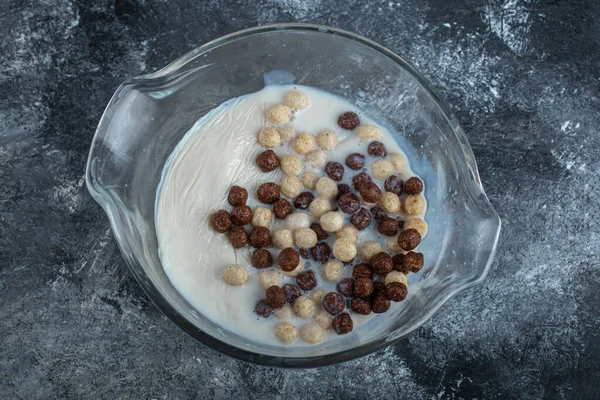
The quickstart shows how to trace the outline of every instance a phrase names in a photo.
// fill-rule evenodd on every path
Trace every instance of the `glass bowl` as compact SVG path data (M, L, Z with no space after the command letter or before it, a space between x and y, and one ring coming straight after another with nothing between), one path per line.
M499 236L500 219L484 193L471 148L463 131L445 103L416 69L391 51L372 41L352 33L324 26L304 24L277 24L240 31L210 42L185 55L158 72L134 78L120 86L106 108L93 139L87 166L86 181L91 195L105 210L122 253L134 276L158 308L195 339L221 352L245 361L274 366L311 367L327 365L360 357L392 344L422 325L453 295L482 281L490 267ZM226 100L260 90L265 84L278 82L312 86L345 97L392 131L409 158L413 170L425 181L429 230L419 249L425 256L426 264L420 272L409 277L409 297L384 315L374 318L351 333L313 347L273 346L257 343L223 329L190 306L171 284L160 263L154 221L156 191L165 162L179 141L198 119Z

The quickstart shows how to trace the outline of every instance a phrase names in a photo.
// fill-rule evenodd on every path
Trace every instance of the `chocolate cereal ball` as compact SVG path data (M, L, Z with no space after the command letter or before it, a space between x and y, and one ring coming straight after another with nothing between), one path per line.
M359 210L361 206L360 199L355 194L351 193L347 193L343 195L338 199L338 205L341 211L347 214L354 214Z
M371 222L372 218L371 213L367 209L363 207L349 219L353 226L358 230L363 230L369 226Z
M370 209L373 219L378 220L384 215L384 211L381 207L375 206Z
M373 271L370 265L363 263L359 264L358 264L353 267L352 277L353 279L364 278L372 279L373 273Z
M340 281L336 286L336 288L337 292L344 296L344 297L349 298L353 296L354 286L354 280L351 278L345 278Z
M248 197L248 191L240 186L231 186L228 197L228 201L231 206L238 206L245 205L247 201Z
M361 172L361 173L356 175L352 178L352 182L355 189L360 191L360 189L365 183L372 182L372 178L365 172Z
M328 162L326 165L324 170L327 175L333 180L338 182L342 180L344 173L344 168L341 163L335 162Z
M348 313L341 313L334 318L332 322L332 326L335 332L339 334L345 334L351 332L353 329L353 321Z
M308 270L297 275L296 280L297 285L302 289L306 291L314 289L317 285L316 276L312 270Z
M284 306L286 302L285 293L283 289L278 286L270 286L266 291L266 300L269 305L274 308L280 308Z
M423 182L422 180L416 177L411 177L405 182L404 189L407 194L412 195L416 195L422 193L424 187Z
M253 228L248 237L248 240L251 246L255 248L261 248L270 246L272 242L270 232L268 228L258 226Z
M279 186L272 182L261 184L257 190L257 197L260 202L266 204L272 204L276 202L280 197L280 193Z
M392 257L388 254L384 252L380 252L372 257L371 262L372 267L374 272L382 276L392 271L393 267L393 262Z
M311 254L314 260L319 262L323 262L328 261L331 256L331 249L327 243L323 242L322 243L318 243L316 246L311 249Z
M256 268L261 269L271 267L273 264L273 258L271 254L268 250L262 249L256 249L253 253L251 257L251 264Z
M280 267L283 271L290 272L296 268L300 262L299 253L294 249L290 247L282 250L278 256L278 263Z
M395 175L390 175L386 180L384 184L384 187L387 192L389 192L393 193L398 196L402 193L403 189L404 183L400 178Z
M274 309L268 304L266 300L260 300L255 306L254 312L258 315L262 317L267 318L271 315Z
M378 233L388 236L393 236L397 234L399 230L399 225L398 221L392 218L384 216L379 219L378 224Z
M251 222L253 216L253 212L251 208L247 205L238 206L233 208L231 218L234 225L245 225Z
M220 233L224 233L228 231L232 226L232 222L230 216L228 212L224 210L220 210L212 214L211 219L211 223L212 227L216 232Z
M248 242L248 234L242 226L235 226L228 231L228 237L233 247L237 249L245 246Z
M266 150L258 155L256 159L256 163L262 172L270 172L274 170L279 167L279 159L276 154L273 150Z
M317 239L318 241L322 241L328 238L328 233L324 230L323 229L320 224L316 223L312 223L310 226L310 230L311 228L315 233L317 235Z
M401 232L398 236L398 243L401 248L406 251L412 250L418 246L421 242L421 238L417 230L413 229L408 229Z
M334 292L330 292L323 297L322 304L323 309L332 315L336 315L343 311L345 307L345 300L343 296L339 294Z
M418 253L410 251L404 255L403 264L403 273L405 269L411 272L415 273L420 271L424 264L424 257L422 253Z
M368 149L367 151L369 155L377 157L385 157L387 156L387 152L386 148L384 144L378 141L373 141L368 145Z
M372 309L373 313L375 313L379 314L384 313L388 311L390 307L390 300L383 294L377 293L379 294L374 295L372 299Z
M286 301L291 304L295 302L295 300L301 296L301 293L300 288L295 285L289 284L284 284L283 288L285 295Z
M392 282L388 284L387 283L385 291L385 296L390 300L395 302L399 302L404 300L407 296L408 292L407 288L405 284L400 282Z
M374 289L373 281L369 278L363 277L358 277L354 282L354 295L357 297L364 298L369 297L373 293Z
M336 200L337 200L343 195L351 192L349 185L345 184L339 184L337 185L338 189L338 195L337 193Z
M288 200L282 198L278 198L273 205L273 212L278 219L284 219L290 214L294 211L293 210L292 206Z
M357 128L355 133L358 138L362 141L368 141L376 139L380 137L381 137L381 133L379 129L379 128L376 127L371 125L362 125Z
M359 191L361 196L363 200L369 203L374 203L378 202L382 195L382 193L378 186L373 182L366 182L360 185Z
M345 163L350 169L355 170L360 170L364 167L365 163L365 156L361 154L357 153L353 153L353 154L348 155L345 160Z
M356 129L359 125L360 124L360 120L357 114L353 112L344 112L338 119L338 125L343 129L348 130L352 130Z
M350 307L352 311L362 315L369 315L371 312L371 303L370 299L367 299L355 298L351 300Z
M308 192L303 192L298 195L294 202L294 207L298 209L306 210L314 199L314 195L312 193Z

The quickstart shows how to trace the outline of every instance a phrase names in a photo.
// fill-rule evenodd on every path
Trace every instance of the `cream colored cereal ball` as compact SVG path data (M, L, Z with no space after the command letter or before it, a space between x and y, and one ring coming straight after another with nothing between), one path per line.
M405 251L400 247L397 240L398 239L398 235L396 235L392 237L388 237L386 240L386 249L391 252L400 253Z
M334 260L330 260L324 265L322 269L323 277L328 281L333 282L337 282L341 278L343 266L340 261Z
M272 221L272 212L270 209L262 207L258 207L253 211L252 224L254 226L259 226L268 228Z
M382 194L382 195L379 201L380 204L383 209L384 210L391 213L396 213L400 211L401 207L401 203L398 197L395 193L390 192L386 192Z
M273 270L269 270L265 271L260 271L259 274L259 280L264 289L267 289L272 286L279 286L280 284L280 279L281 279L280 275L277 271Z
M271 127L265 127L259 131L258 136L258 140L261 145L268 148L274 148L280 145L281 139L279 132L275 129Z
M293 230L302 228L306 228L310 227L311 222L311 218L308 214L299 212L295 212L286 217L286 225L289 229ZM287 246L290 247L292 246Z
M277 128L277 130L280 135L281 141L285 143L292 139L295 135L295 130L293 126L291 125L284 125Z
M321 329L326 330L330 328L332 323L332 321L330 317L328 312L325 310L319 310L314 316L313 318L314 322L318 324Z
M296 245L300 248L308 249L314 247L317 243L317 235L312 229L308 228L301 228L294 231L294 237Z
M290 344L296 340L298 336L297 330L292 323L288 322L284 322L277 325L275 330L275 334L278 339L282 342L286 344Z
M317 168L322 168L326 165L328 158L327 153L320 149L318 149L311 151L306 157L306 162L310 167Z
M318 197L312 201L309 206L309 211L314 217L319 218L326 213L332 210L332 206L330 201L326 198L322 197Z
M425 205L426 205L424 197L419 195L408 195L404 201L404 208L405 212L411 215L419 215L423 213L425 209Z
M301 160L297 157L292 155L285 155L280 160L280 166L284 173L294 175L298 174L302 168L302 164Z
M337 232L336 233L337 237L340 238L346 238L351 240L355 243L358 243L359 238L359 234L357 229L350 225L347 225Z
M275 248L282 249L289 247L292 247L294 243L292 231L289 229L280 229L275 231L271 235L272 239L272 243Z
M413 218L406 221L405 222L403 230L404 229L414 229L418 231L422 239L426 234L428 229L427 224L422 219L418 218Z
M355 244L352 240L344 238L336 240L333 244L332 249L333 255L339 260L343 262L348 262L355 258L357 254L357 249Z
M274 316L278 319L285 320L289 320L294 317L294 312L291 306L286 304L282 307L275 309L274 314Z
M328 177L322 177L317 181L316 186L316 192L321 196L327 198L334 198L338 193L337 183Z
M382 251L382 247L380 243L376 241L366 241L359 246L359 255L361 259L368 262L376 254Z
M297 154L304 155L308 154L314 149L315 145L315 140L314 136L308 133L304 132L297 136L294 143L294 150Z
M298 90L292 90L287 93L284 100L285 105L293 109L299 110L303 110L307 108L309 104L308 97L302 92Z
M295 301L293 307L296 315L302 318L306 318L310 316L313 312L315 308L315 303L312 299L305 295L298 297Z
M320 222L323 229L327 232L336 232L342 229L344 222L344 217L342 213L338 211L331 211L326 213L320 217Z
M307 189L314 190L316 186L316 184L319 178L318 178L317 174L316 174L312 172L305 172L301 177L301 181L302 183Z
M238 264L229 264L226 268L223 273L223 278L225 282L229 285L234 286L240 286L244 284L248 279L248 273L245 268Z
M337 146L338 142L337 134L330 130L326 130L319 133L317 137L317 143L320 148L325 151L329 151L333 149Z
M380 129L374 126L370 125L361 125L356 129L355 133L357 137L361 140L366 141L373 140L379 138L381 135Z
M286 105L282 104L278 104L273 106L268 110L267 114L267 118L270 123L277 125L289 121L291 115L291 111Z
M301 259L298 265L294 270L290 271L282 271L284 275L288 276L289 277L294 277L303 272L304 268L304 261L302 260Z
M390 159L395 170L399 172L403 171L406 167L406 162L405 157L398 153L391 153L390 155Z
M286 175L280 182L280 189L282 194L289 198L295 198L301 193L302 189L302 184L298 178L294 175Z
M373 178L378 179L384 179L388 177L393 174L394 169L393 165L390 161L384 160L378 160L373 162L371 166L371 170Z
M317 307L321 305L323 297L327 294L324 290L320 289L315 289L317 290L313 290L312 294L312 298L315 302L317 306Z
M323 334L323 331L320 326L315 323L307 323L300 328L300 337L305 341L313 344L321 342Z
M393 282L400 282L404 284L404 285L408 285L407 278L405 274L401 272L397 271L390 271L385 277L384 282L386 285Z

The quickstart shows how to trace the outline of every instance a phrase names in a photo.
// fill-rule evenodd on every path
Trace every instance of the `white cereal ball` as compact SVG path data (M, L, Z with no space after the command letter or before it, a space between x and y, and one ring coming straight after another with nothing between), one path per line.
M398 240L398 235L394 235L396 236L388 237L386 240L386 249L391 252L398 253L404 252L404 251L400 246L398 243L397 238Z
M323 277L328 281L333 282L337 282L341 278L343 266L339 261L335 260L330 260L324 265L322 269Z
M310 167L322 169L326 165L328 158L327 153L320 149L317 149L310 152L306 157L306 162Z
M339 260L343 262L348 262L355 258L357 254L357 249L355 244L352 240L344 238L336 240L333 244L332 249L333 255Z
M291 306L286 304L283 307L275 309L274 314L274 316L278 319L285 320L289 320L294 317L294 312Z
M317 307L321 305L323 297L327 294L324 290L320 289L315 289L317 290L313 290L312 294L312 298L315 302L317 306Z
M301 181L302 183L307 189L314 190L316 186L316 184L319 178L318 178L317 174L316 174L312 172L305 172L301 177Z
M272 239L272 243L275 248L282 249L293 246L293 235L291 229L280 229L275 231L271 233Z
M296 212L291 214L285 219L287 228L293 230L303 228L309 228L311 223L311 218L307 213Z
M326 330L330 328L332 323L332 321L330 317L328 312L325 310L320 310L314 315L313 319L319 326L321 329Z
M258 136L258 140L261 145L268 148L274 148L280 145L281 139L279 132L275 129L271 127L265 127L259 131Z
M302 92L298 90L292 90L286 94L284 101L285 105L293 109L298 110L303 110L307 108L309 104L308 97Z
M323 331L321 327L315 323L307 323L300 328L300 337L305 341L313 344L318 343L322 341Z
M418 218L413 218L406 221L405 222L403 230L404 229L414 229L418 231L422 239L426 234L428 229L427 224L422 219Z
M289 121L291 115L291 111L286 105L282 104L278 104L271 107L267 112L267 118L270 123L277 125Z
M280 182L280 189L282 194L289 198L295 198L301 193L302 189L302 184L298 178L294 175L286 175Z
M264 289L267 289L272 286L279 286L280 284L280 279L281 279L280 275L277 271L273 270L269 270L265 271L260 271L259 274L259 280Z
M329 151L336 147L338 143L338 139L336 133L330 130L326 130L321 132L317 136L317 143L320 148L325 151Z
M304 261L302 260L301 259L298 265L294 270L290 271L282 271L284 275L288 276L289 277L294 277L303 272L304 268Z
M304 155L308 154L314 149L315 145L315 140L314 136L308 133L304 132L297 136L294 143L294 150L297 154Z
M326 198L322 197L318 197L310 203L309 208L310 213L315 217L319 218L326 213L332 210L332 206L330 201Z
M347 225L337 232L336 233L337 237L340 238L346 238L351 240L355 243L358 243L359 238L359 234L357 229L350 225Z
M272 212L270 209L262 207L257 207L254 211L251 223L254 226L259 226L268 228L272 221Z
M293 307L295 312L298 316L302 318L306 318L310 316L313 312L315 308L315 302L310 298L304 295L297 298L294 303Z
M384 179L388 177L393 174L394 170L393 164L389 161L385 160L378 160L373 162L371 166L371 170L373 178L378 179Z
M385 277L384 282L386 285L393 282L400 282L404 284L404 285L408 285L407 278L405 274L401 272L397 271L390 271Z
M384 192L381 197L379 201L380 204L383 209L384 210L391 213L396 213L400 211L401 207L401 203L398 197L395 193L389 192Z
M426 205L424 197L419 195L408 195L404 201L404 209L407 214L414 215L419 215L423 213L425 209L425 205Z
M373 140L379 138L381 135L380 129L376 127L371 125L361 125L356 129L355 133L357 137L361 140L366 141Z
M376 241L366 241L359 246L359 254L360 258L364 261L370 261L373 256L378 253L382 252L382 247L380 243Z
M238 264L229 264L226 268L223 273L223 278L225 282L229 285L234 286L240 286L244 284L248 279L248 273L245 268Z
M284 173L288 174L295 175L299 173L302 167L302 162L298 157L291 155L285 155L280 160L280 166Z
M338 194L338 190L337 185L333 180L327 177L322 177L317 181L316 186L316 192L321 196L327 198L334 198Z
M327 232L336 232L341 230L343 226L344 222L344 217L342 213L338 211L331 211L326 213L320 217L320 222L323 229Z
M398 153L391 153L390 155L390 159L392 163L395 170L396 171L400 172L404 170L406 166L406 162L405 157Z
M295 130L293 126L291 125L285 125L277 127L277 131L279 132L280 136L282 142L286 143L292 139L295 135Z
M312 229L308 228L301 228L294 231L294 237L296 245L300 248L308 249L314 247L317 243L317 235Z
M278 339L282 342L286 344L290 344L297 339L298 335L297 331L293 324L289 322L284 322L277 325L275 329L275 334Z

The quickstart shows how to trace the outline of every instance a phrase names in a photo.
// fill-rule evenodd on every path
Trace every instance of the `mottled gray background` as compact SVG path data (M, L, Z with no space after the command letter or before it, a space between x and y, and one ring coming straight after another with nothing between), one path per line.
M600 389L600 216L600 1L503 0L312 1L288 0L227 2L183 0L126 0L86 2L82 0L1 0L0 5L0 397L12 399L53 398L93 399L312 398L551 398L598 398ZM397 345L357 361L323 369L299 371L267 369L231 360L195 342L165 318L149 301L126 269L101 208L90 199L84 184L84 165L94 129L112 93L124 79L159 68L198 45L232 31L260 24L291 21L311 21L352 30L378 41L413 62L447 98L465 128L477 158L485 188L504 222L499 251L486 282L453 298L427 324Z

